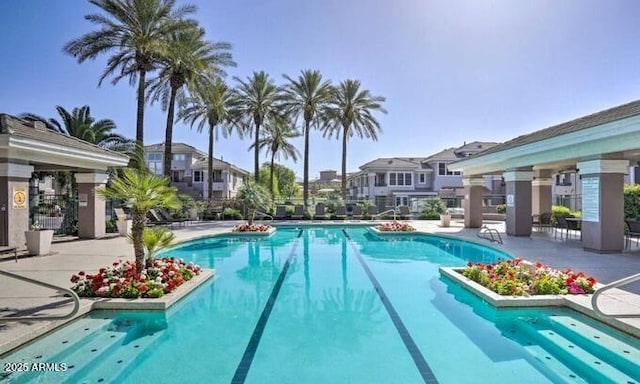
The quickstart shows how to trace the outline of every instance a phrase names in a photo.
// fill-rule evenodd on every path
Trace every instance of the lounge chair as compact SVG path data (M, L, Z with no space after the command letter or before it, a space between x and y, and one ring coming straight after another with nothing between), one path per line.
M346 217L346 207L344 206L339 206L336 208L335 219L340 220L344 220Z
M373 205L367 207L367 214L370 218L372 220L377 218L378 214L378 210L377 206Z
M411 217L412 216L408 206L403 205L398 207L397 208L397 215L400 219L405 220L409 220Z
M357 220L361 220L363 217L362 211L362 207L358 205L355 205L352 210L352 219Z
M153 226L164 225L173 226L173 222L172 221L164 220L158 213L155 209L150 209L147 214L146 216L147 220L147 225Z
M274 215L274 219L277 220L282 220L286 219L286 208L284 205L280 205L276 207L276 211Z
M294 212L291 217L292 217L293 220L302 220L304 217L304 207L301 205L296 205L294 208Z
M121 208L113 208L113 210L115 214L117 220L125 220L128 218L123 209Z
M162 220L168 221L170 222L179 224L179 226L185 225L189 220L190 219L182 218L174 218L169 212L162 208L156 208L155 210L159 215Z
M318 203L315 207L315 213L313 217L314 219L318 219L323 220L327 218L326 213L326 208L324 204L320 203Z

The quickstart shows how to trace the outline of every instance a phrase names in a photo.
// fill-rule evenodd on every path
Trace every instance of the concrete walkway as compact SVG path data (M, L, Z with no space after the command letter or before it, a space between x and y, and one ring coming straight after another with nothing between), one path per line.
M505 245L493 245L509 252L513 255L532 261L540 261L555 268L569 268L592 275L601 283L608 283L640 271L640 248L635 247L632 252L602 255L583 251L578 240L564 241L554 239L552 234L536 233L530 238L507 237L504 233L504 223L494 222L487 225L500 231ZM22 258L15 262L10 256L0 261L0 269L43 281L63 287L71 287L70 276L82 270L88 273L95 273L100 268L122 259L133 259L132 246L122 237L99 240L80 240L52 244L52 255ZM41 315L61 314L70 312L71 302L57 292L0 275L0 316L37 313ZM63 321L42 321L38 322L0 322L0 356L30 339L34 338L64 323ZM603 298L604 307L640 314L640 284L636 283ZM173 229L178 241L229 231L236 222L206 222ZM413 221L413 225L421 231L458 236L483 243L490 243L477 237L478 230L464 229L461 222L453 221L451 227L441 229L435 221ZM92 301L83 299L79 316L90 311ZM630 321L640 330L640 318Z

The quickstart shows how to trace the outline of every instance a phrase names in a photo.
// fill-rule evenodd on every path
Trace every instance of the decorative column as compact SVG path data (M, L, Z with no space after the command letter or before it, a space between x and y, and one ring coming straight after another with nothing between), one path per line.
M627 160L591 160L577 163L582 183L582 239L584 249L602 253L623 251L624 247L624 201L623 192L624 176L627 172L629 163Z
M29 181L34 170L32 165L8 162L6 163L0 163L0 245L7 246L23 247L25 244L25 237L24 232L29 229Z
M375 201L375 186L376 174L374 173L368 173L367 178L368 176L368 190L366 195L366 199L371 201Z
M78 234L79 238L97 238L104 237L106 233L106 217L105 213L106 207L104 200L95 194L96 187L105 185L108 179L108 175L104 173L96 172L94 173L77 173L75 176L78 186Z
M483 205L482 200L485 186L485 182L483 176L477 176L475 177L464 177L462 181L464 189L464 197L463 201L464 215L464 222L465 228L478 228L482 226L483 222Z
M532 215L539 215L543 213L551 213L552 201L552 187L551 170L541 170L535 172L534 178L531 183L532 187Z
M506 203L507 207L506 218L506 234L514 236L530 236L532 231L532 187L533 171L525 170L510 170L503 174L506 185Z

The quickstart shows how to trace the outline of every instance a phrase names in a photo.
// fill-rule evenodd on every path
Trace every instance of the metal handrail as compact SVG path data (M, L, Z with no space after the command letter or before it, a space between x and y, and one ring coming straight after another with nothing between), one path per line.
M71 313L61 316L60 315L54 316L30 316L8 317L0 317L0 322L7 321L41 320L63 320L70 319L78 313L80 306L79 297L73 290L26 277L12 273L0 270L0 275L6 276L30 283L53 289L58 291L62 291L70 295L74 303L74 307Z
M374 217L380 217L390 212L394 213L393 214L393 220L396 221L396 210L394 209L389 209L389 210L381 212L376 215L372 215L372 219Z
M594 310L598 316L610 318L614 317L619 318L625 318L640 317L640 313L636 314L625 313L617 314L612 314L604 313L598 306L597 300L601 294L605 291L625 285L640 280L640 273L615 281L600 288L596 290L591 299L591 303Z
M254 220L257 213L258 215L259 213L260 217L266 217L270 218L270 222L272 222L274 219L275 218L271 215L261 211L255 210L254 211L252 216L252 220Z
M479 234L478 232L478 237L489 240L492 242L497 242L495 243L503 244L503 241L500 234L496 229L490 228L485 225L485 226L481 227L480 232ZM496 236L494 238L494 232Z

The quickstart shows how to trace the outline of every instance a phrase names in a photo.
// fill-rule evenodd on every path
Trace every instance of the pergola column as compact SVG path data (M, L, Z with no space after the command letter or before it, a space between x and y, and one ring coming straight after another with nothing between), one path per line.
M25 237L24 232L29 229L29 183L34 167L29 165L11 162L0 163L0 245L20 247L24 246L25 242Z
M540 171L536 171L534 178L531 183L532 187L532 215L539 215L543 213L550 213L552 206L552 186L551 171L547 170L542 170Z
M483 222L483 207L482 200L485 186L485 182L483 176L478 176L476 177L464 177L462 181L464 189L464 198L463 202L464 214L464 222L465 228L478 228L482 226Z
M506 183L506 203L507 207L506 218L506 234L514 236L530 236L532 229L532 187L533 171L513 170L504 173L504 179Z
M627 160L591 160L577 163L582 183L582 235L584 249L602 253L623 251L624 247L624 203L623 192L624 176L627 172L629 163Z
M76 173L75 177L78 185L78 234L79 238L95 238L104 237L106 233L106 217L105 213L106 207L104 200L95 194L96 187L105 185L108 179L108 175L100 172L93 172L91 173Z

